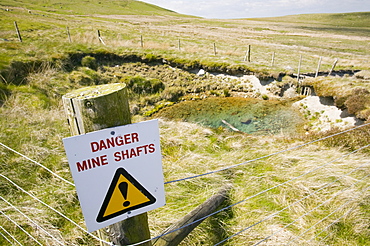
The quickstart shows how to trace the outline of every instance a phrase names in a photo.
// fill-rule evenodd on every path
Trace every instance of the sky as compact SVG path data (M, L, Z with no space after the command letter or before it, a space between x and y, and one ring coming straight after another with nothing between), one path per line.
M143 2L150 3L176 12L181 14L185 14L207 18L232 19L237 18L272 17L299 14L322 13L335 13L358 12L370 11L370 0L140 0Z

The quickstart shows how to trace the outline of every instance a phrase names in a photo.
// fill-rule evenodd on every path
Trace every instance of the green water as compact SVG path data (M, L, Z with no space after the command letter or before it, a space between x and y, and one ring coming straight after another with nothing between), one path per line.
M281 133L286 134L296 132L298 125L303 123L303 119L300 113L291 107L292 102L272 100L263 100L248 98L210 98L201 100L181 102L159 112L155 117L162 117L174 120L181 120L216 128L221 126L230 129L227 125L222 122L222 119L241 131L251 134L260 135L277 134Z

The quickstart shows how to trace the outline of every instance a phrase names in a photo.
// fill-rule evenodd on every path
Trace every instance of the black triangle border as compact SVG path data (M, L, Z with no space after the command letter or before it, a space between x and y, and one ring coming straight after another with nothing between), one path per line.
M133 177L123 168L118 168L113 178L100 210L96 219L97 222L100 223L105 221L111 219L128 212L134 210L147 206L156 202L156 198L151 194ZM120 176L121 175L122 175L138 189L139 189L141 193L145 195L149 200L149 201L130 207L109 215L105 216L104 215L105 212L110 201L112 195L114 191Z

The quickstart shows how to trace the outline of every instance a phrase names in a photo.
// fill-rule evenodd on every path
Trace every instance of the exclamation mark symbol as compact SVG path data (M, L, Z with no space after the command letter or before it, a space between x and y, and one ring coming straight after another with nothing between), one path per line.
M121 182L118 187L122 194L124 199L126 200L123 204L124 207L127 207L131 204L129 203L131 202L127 201L128 187L128 183L124 182Z

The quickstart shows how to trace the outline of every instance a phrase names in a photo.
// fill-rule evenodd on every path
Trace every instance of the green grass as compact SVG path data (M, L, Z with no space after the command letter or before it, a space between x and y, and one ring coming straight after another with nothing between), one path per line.
M320 26L346 27L356 28L357 27L364 28L368 28L368 21L370 17L370 12L354 12L352 13L325 14L311 14L291 15L279 17L252 19L255 20L259 20L276 22L299 23L304 23L305 25L314 24Z
M89 15L99 14L100 15L127 15L125 14L134 15L136 14L141 15L169 15L173 14L176 15L172 11L161 8L157 6L138 1L128 0L115 0L103 1L93 0L76 2L51 0L45 1L36 0L26 1L22 1L4 0L1 5L8 7L21 7L25 9L33 11L34 10L40 11L52 14L54 13L58 14Z
M341 59L337 67L345 69L369 69L368 30L369 13L290 16L279 18L244 20L210 20L182 15L151 5L135 1L100 1L69 2L49 0L41 1L17 1L3 0L0 5L0 73L0 141L41 163L66 179L72 181L61 140L70 135L60 98L69 91L90 85L134 80L130 88L130 104L135 122L147 119L144 115L152 115L159 110L182 99L197 100L204 96L224 96L238 86L238 80L231 80L229 87L214 77L199 77L185 70L204 68L208 71L231 73L254 73L261 78L279 77L280 73L288 73L286 66L297 67L300 53L303 57L302 72L315 71L319 56L323 56L322 70L329 70L334 58ZM192 180L166 185L167 205L149 213L151 232L155 236L215 193L225 184L232 184L233 188L224 206L230 205L299 175L328 161L366 144L368 140L368 129L298 150ZM161 120L160 125L164 175L167 181L216 170L279 151L322 136L255 136L227 131L222 127L212 129L185 122ZM330 166L295 182L279 187L231 208L207 220L194 230L181 245L212 245L281 209L348 171L363 164L368 158L368 154L358 153L349 161ZM74 188L62 182L43 169L0 146L0 172L83 226L84 222ZM100 244L2 179L0 183L0 194L37 221L65 244L76 245L96 245ZM333 194L351 184L351 180L359 179L368 171L364 168L330 190L323 192L232 239L224 245L242 245L255 243L286 225ZM325 243L333 245L363 245L370 240L368 227L369 209L368 198L354 202L354 212L330 227ZM346 78L320 78L311 82L320 95L350 97L353 88L360 86L368 89L367 80ZM271 240L272 244L281 243L285 235L297 235L328 214L329 210L338 207L347 195L316 211L313 216L302 220ZM33 245L33 241L0 215L0 223L26 245ZM36 236L33 226L8 207L5 211ZM242 61L248 44L252 45L251 63ZM14 20L18 23L23 39L22 43L18 42L14 27ZM276 67L270 68L271 52L276 52ZM365 186L365 181L348 193L357 193ZM106 47L97 40L97 30L101 32ZM293 82L289 76L285 76L281 84ZM66 26L71 32L72 44L68 40ZM218 56L213 54L213 43L217 45ZM140 45L140 35L144 38L144 49ZM348 105L361 107L348 100ZM0 244L6 244L5 240L0 236ZM181 50L176 46L181 39ZM344 89L351 93L342 95ZM151 90L145 90L150 83ZM41 242L48 243L40 236Z

